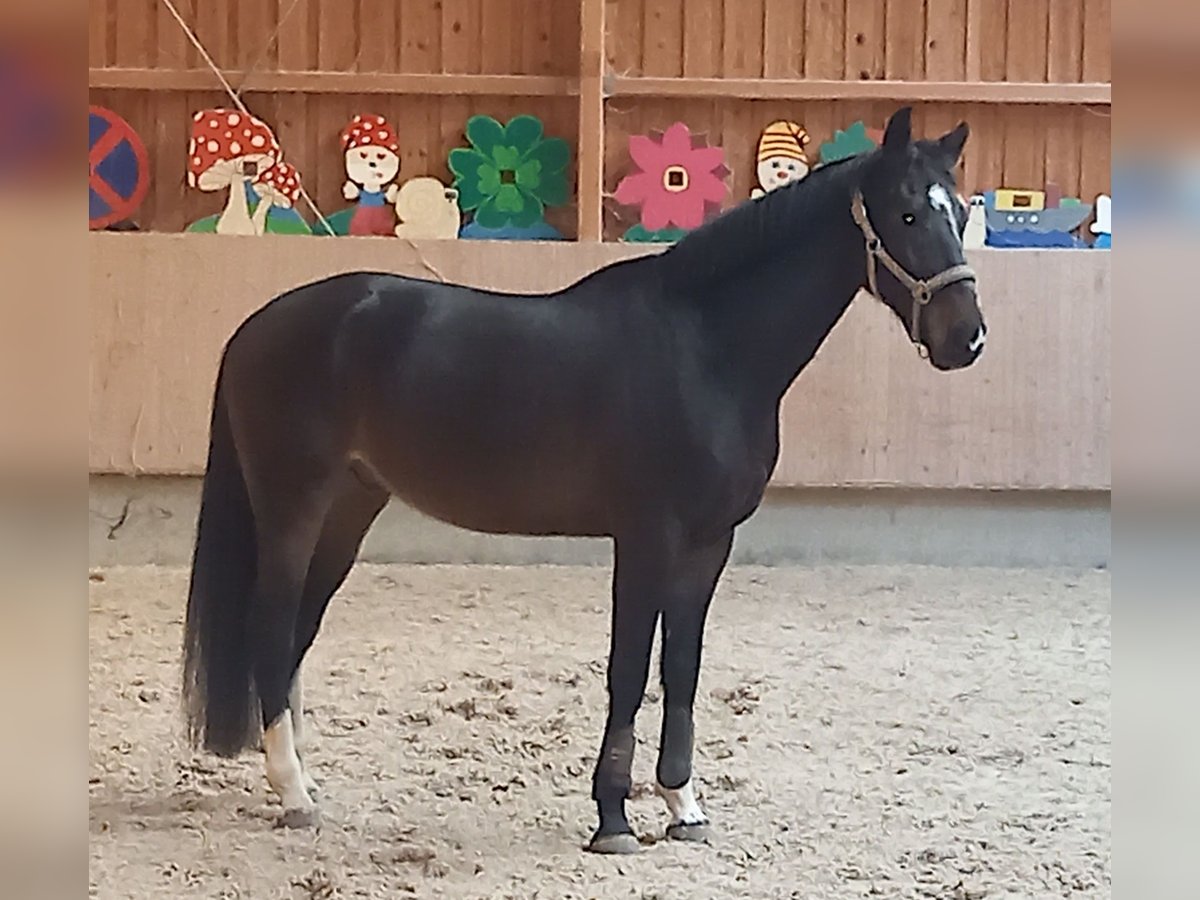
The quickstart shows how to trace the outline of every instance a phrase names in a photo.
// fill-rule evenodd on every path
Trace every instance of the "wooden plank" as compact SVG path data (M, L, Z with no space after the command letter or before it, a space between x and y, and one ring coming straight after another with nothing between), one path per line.
M644 4L643 0L620 0L609 4L605 18L607 31L606 45L612 48L611 58L613 70L620 75L634 76L641 74L641 67L643 56L643 40ZM713 40L713 35L709 35L709 39Z
M519 0L486 0L481 7L481 46L480 50L481 72L491 74L516 74L520 67L520 21Z
M751 188L757 183L756 170L757 137L764 122L759 121L755 111L751 105L726 99L719 104L720 116L720 133L709 135L710 143L721 146L724 150L726 164L733 174L727 179L732 192L723 205L725 209L748 197Z
M441 53L441 71L448 73L478 73L481 69L482 45L481 39L482 15L480 0L442 0ZM537 30L534 22L525 21L522 26L529 31ZM527 67L521 71L533 71Z
M959 81L968 79L967 64L968 0L927 0L926 20L925 77L937 81ZM980 80L977 74L973 80Z
M554 48L551 43L552 29L551 3L546 0L527 0L523 6L519 32L522 41L520 73L529 74L548 74L554 70Z
M975 79L970 67L975 54L979 60L979 78L984 81L1006 81L1007 49L1007 37L1009 28L1008 5L1004 0L971 0L969 11L973 16L970 25L978 21L978 26L969 30L968 39L968 80Z
M241 70L272 70L278 68L278 46L272 39L276 28L279 4L268 0L244 0L237 6L237 50L236 67ZM284 12L289 0L283 0Z
M301 71L313 69L317 57L317 30L311 26L312 19L318 15L317 4L320 0L280 0L289 4L280 11L281 18L277 40L278 50L279 69L285 71ZM298 4L294 9L290 8L293 1ZM204 0L197 0L203 4Z
M926 76L926 0L888 0L886 7L886 21L884 73L886 78L894 80L920 80Z
M152 181L154 197L148 197L144 209L152 210L152 226L154 230L181 232L187 224L184 217L183 194L186 189L187 146L190 136L191 111L187 106L187 94L170 93L154 96L154 132L143 136L151 149L154 177Z
M681 4L683 11L683 47L682 74L686 77L713 77L721 74L722 62L722 38L724 26L724 6L721 0L688 0L687 4Z
M159 68L195 68L200 59L184 31L164 6L160 5L156 22L155 39L158 45L158 58L154 65ZM185 22L196 22L196 0L175 0L175 7Z
M643 56L641 70L646 76L658 76L677 77L683 75L683 21L684 5L677 0L644 0Z
M606 61L604 45L606 30L605 21L606 3L602 0L582 0L580 11L580 49L577 172L577 234L581 241L600 241L603 233L603 210L605 141L604 90L603 83Z
M972 108L968 120L972 130L972 135L966 146L964 172L964 186L973 193L1004 186L1004 129L1005 111L1002 107L979 106Z
M440 5L408 2L400 4L400 28L399 53L400 71L404 73L436 73L441 71L441 14Z
M722 52L722 74L731 78L747 77L761 79L763 72L763 0L737 0L736 4L727 2L724 19L724 38Z
M1084 10L1083 61L1082 79L1089 81L1112 82L1111 62L1111 0L1085 0Z
M157 47L156 42L157 26L156 17L158 4L157 0L116 0L115 12L117 25L116 29L115 62L118 66L127 66L137 68L149 68L155 66L157 59Z
M763 75L769 78L800 78L804 73L806 0L764 0L764 44Z
M359 24L357 18L358 7L356 3L336 2L329 0L320 0L318 7L317 40L317 68L324 71L353 72L357 67Z
M846 5L845 54L846 78L850 80L874 80L884 78L886 27L884 4L870 0L856 0Z
M572 96L578 94L578 81L574 77L424 73L391 73L300 71L256 72L249 75L235 70L224 73L235 83L245 77L248 91L284 91L314 93L391 93L437 95L472 93L493 96ZM216 85L215 76L205 70L128 69L89 69L89 86L94 88L169 91L192 91L213 89Z
M552 8L551 29L551 45L553 52L550 66L545 73L534 74L572 75L577 71L579 62L578 51L581 42L580 29L581 7L574 3L555 3L550 4Z
M810 160L815 163L819 158L821 144L832 139L835 129L845 124L838 118L837 103L824 101L805 102L802 113L804 118L798 120L809 133L811 140L809 147Z
M805 77L811 79L842 79L846 74L845 38L847 0L808 0L805 11L806 25Z
M1030 82L1047 81L1047 58L1049 7L1049 0L1009 0L1009 25L1006 44L1006 81Z
M710 78L643 78L613 78L611 85L611 96L703 97L734 97L746 99L873 100L898 100L937 102L1054 104L1111 104L1111 84L998 83L897 81L886 80L857 82L852 81L805 79Z
M109 13L105 0L93 0L89 4L89 67L100 67L115 64L108 52L108 45L109 35L108 31ZM172 58L172 63L178 62Z
M359 71L391 73L397 71L397 36L398 14L394 0L359 0L361 27L359 37Z
M1081 161L1081 111L1077 109L1068 111L1043 109L1038 112L1040 122L1039 126L1045 135L1045 176L1047 181L1058 184L1066 196L1082 196Z
M1091 203L1099 192L1112 194L1112 157L1111 114L1109 110L1085 109L1080 110L1081 134L1081 197Z
M1054 0L1049 9L1047 68L1048 80L1055 82L1074 82L1083 80L1083 14L1084 0Z
M1046 140L1035 111L1028 107L1012 107L1004 111L1004 162L1003 183L995 186L1040 190L1045 183Z
M230 3L236 0L200 0L196 4L196 20L192 25L198 39L219 69L224 70L236 68L236 33L232 27L233 15ZM303 67L311 67L312 60L308 59Z

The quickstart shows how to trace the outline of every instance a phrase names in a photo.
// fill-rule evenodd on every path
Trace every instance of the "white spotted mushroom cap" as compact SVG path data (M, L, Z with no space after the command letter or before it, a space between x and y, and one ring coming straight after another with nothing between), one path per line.
M291 207L299 200L301 188L300 177L296 168L287 162L279 161L271 168L262 173L255 183L255 187L259 194L265 198L269 198L274 206Z
M187 181L189 185L207 191L221 190L229 185L235 173L235 160L253 161L260 170L270 169L280 158L280 147L271 129L257 117L228 109L209 109L197 112L194 116L188 151Z
M347 151L364 146L376 146L397 154L401 151L395 131L383 116L375 114L360 114L354 116L352 120L343 130L341 134L343 149Z

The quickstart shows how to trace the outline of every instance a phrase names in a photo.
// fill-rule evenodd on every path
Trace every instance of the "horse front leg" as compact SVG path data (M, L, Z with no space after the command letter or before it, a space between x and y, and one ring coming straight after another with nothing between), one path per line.
M625 854L637 852L639 845L626 817L625 804L631 788L631 771L635 742L634 722L647 684L653 638L658 616L652 560L646 558L643 548L617 541L613 588L613 606L607 681L609 700L608 717L593 779L592 795L598 806L599 824L588 848L594 853Z
M713 544L683 554L663 606L661 673L664 696L664 706L657 772L658 792L666 802L670 815L667 837L680 840L705 840L710 836L709 821L697 801L692 780L693 743L694 733L693 710L700 668L704 627L708 610L717 581L727 562L732 542L732 532Z

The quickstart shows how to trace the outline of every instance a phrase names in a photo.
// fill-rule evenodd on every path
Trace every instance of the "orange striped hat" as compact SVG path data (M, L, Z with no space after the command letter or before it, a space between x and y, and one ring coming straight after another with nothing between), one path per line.
M806 131L799 125L793 122L781 120L769 124L763 131L758 144L757 161L761 162L766 159L783 157L797 160L807 164L809 161L804 150L810 139Z

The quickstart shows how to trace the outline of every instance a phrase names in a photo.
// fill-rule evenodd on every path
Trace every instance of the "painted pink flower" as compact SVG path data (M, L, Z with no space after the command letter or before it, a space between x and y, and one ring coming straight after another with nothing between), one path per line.
M673 226L683 229L693 229L703 224L707 215L725 199L728 189L723 179L731 173L724 163L723 148L707 146L702 139L693 137L685 124L677 122L665 131L657 141L652 136L634 135L629 138L629 153L640 170L624 177L618 185L614 197L622 204L640 207L640 222L647 231L654 232Z

